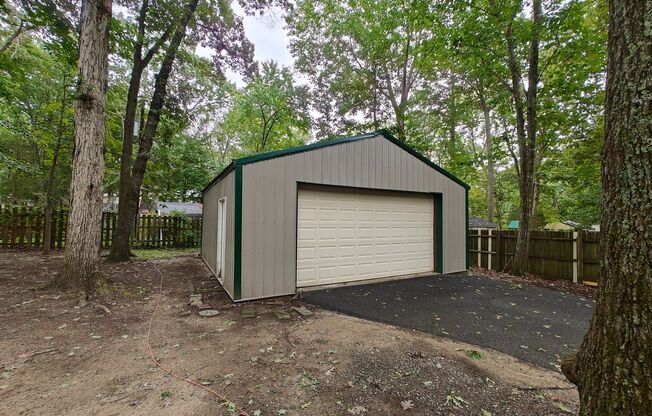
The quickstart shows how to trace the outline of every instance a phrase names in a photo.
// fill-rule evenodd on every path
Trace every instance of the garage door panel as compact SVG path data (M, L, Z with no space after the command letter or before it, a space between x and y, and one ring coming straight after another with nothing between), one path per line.
M431 197L390 193L357 193L314 190L299 190L298 200L297 283L299 287L330 284L432 271L433 260L433 201Z

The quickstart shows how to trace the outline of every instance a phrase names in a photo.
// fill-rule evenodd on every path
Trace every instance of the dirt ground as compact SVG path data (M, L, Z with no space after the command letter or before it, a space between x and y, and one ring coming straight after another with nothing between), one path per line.
M311 316L304 317L289 308L302 304L288 298L233 305L197 255L120 264L104 263L103 272L112 284L85 305L79 293L61 293L41 288L55 276L63 258L59 253L45 256L35 252L1 251L0 262L0 415L237 415L234 404L243 407L249 415L557 415L575 413L578 394L560 374L532 366L502 354L424 334L314 309ZM152 326L151 345L157 359L182 377L188 377L228 397L228 403L197 387L172 378L154 364L148 352L148 322L158 300L159 269L163 276L163 295ZM202 317L187 305L191 294L202 294L204 302L220 313L214 317ZM274 312L289 311L290 319L280 320Z

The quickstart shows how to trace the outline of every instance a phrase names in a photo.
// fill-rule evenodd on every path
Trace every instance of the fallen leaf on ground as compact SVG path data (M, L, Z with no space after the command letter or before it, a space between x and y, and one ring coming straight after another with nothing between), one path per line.
M411 409L415 406L414 405L411 400L404 400L406 401L401 401L401 406L404 411Z
M574 411L564 405L560 403L556 403L556 406L563 412L571 414L574 414Z
M347 409L347 412L353 415L359 415L367 412L367 410L365 407L361 406L354 406L354 407Z
M452 405L455 407L459 408L463 408L465 404L469 404L468 403L465 399L460 396L456 396L453 391L451 394L447 395L446 401L445 404L448 405Z

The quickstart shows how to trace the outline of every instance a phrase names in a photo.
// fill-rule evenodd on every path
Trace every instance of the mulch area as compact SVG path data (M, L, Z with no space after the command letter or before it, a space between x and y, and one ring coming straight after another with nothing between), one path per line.
M594 299L597 291L595 287L589 286L579 283L579 284L563 280L551 280L530 274L526 274L520 277L501 272L475 267L473 267L469 270L474 274L480 275L498 281L506 281L517 284L523 284L546 288L584 297Z

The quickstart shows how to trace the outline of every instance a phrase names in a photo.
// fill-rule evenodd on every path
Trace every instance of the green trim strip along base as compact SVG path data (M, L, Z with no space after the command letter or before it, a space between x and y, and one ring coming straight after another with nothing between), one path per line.
M443 199L441 193L434 194L435 214L435 239L436 251L435 272L439 273L443 273L443 204Z
M234 277L234 300L238 300L241 299L241 261L242 239L242 166L235 166L235 185L234 222L234 265L233 269Z

